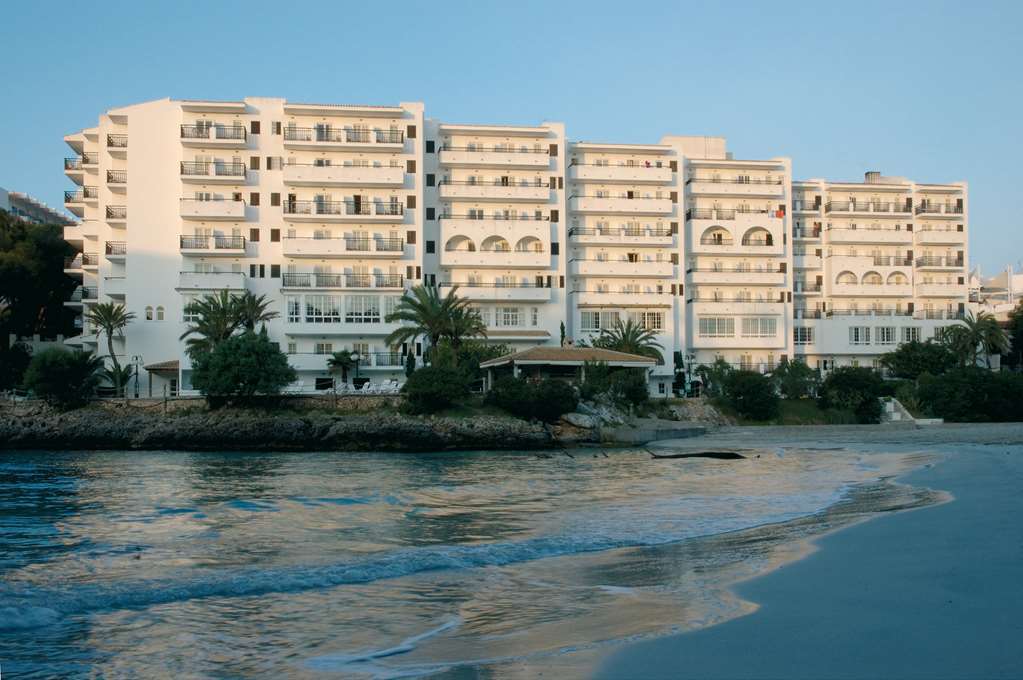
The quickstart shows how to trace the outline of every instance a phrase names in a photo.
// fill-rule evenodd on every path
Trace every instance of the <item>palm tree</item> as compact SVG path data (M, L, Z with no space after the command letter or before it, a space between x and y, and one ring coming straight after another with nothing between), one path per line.
M327 361L328 369L331 374L340 373L341 377L343 383L347 383L347 376L348 370L354 366L354 361L349 350L342 350L333 353Z
M229 338L240 325L234 296L226 290L221 290L215 295L206 295L200 300L194 301L185 307L185 313L197 318L180 337L181 341L187 338L188 352L210 351L219 343ZM188 337L194 335L199 337Z
M995 317L988 312L981 312L975 316L969 311L962 323L946 328L942 337L942 343L956 355L960 366L975 366L981 352L983 352L986 365L990 368L990 355L995 353L1004 354L1009 350L1009 340L1006 332L999 325Z
M123 329L135 318L135 314L127 311L123 304L109 302L95 304L85 315L86 320L94 327L97 338L101 333L106 334L108 353L113 366L110 376L113 380L115 392L119 397L122 391L124 374L115 354L113 344L114 336L123 337Z
M425 337L430 347L436 346L442 338L450 336L452 331L452 318L460 310L467 312L469 301L456 296L457 286L452 287L446 296L441 297L436 286L417 285L406 292L391 313L384 318L387 323L400 322L404 324L386 337L385 342L388 346L395 346L407 342L412 343L421 337Z
M980 346L983 350L987 367L991 368L990 358L993 353L1001 355L1009 353L1010 343L1008 335L991 313L981 311L975 318L976 332L978 336Z
M663 363L663 346L656 341L656 331L648 329L630 319L623 324L619 318L611 329L603 329L600 335L593 343L594 347L654 358L660 363Z
M267 311L272 302L264 295L256 296L251 291L245 291L242 295L234 298L236 318L238 326L254 332L257 324L265 323L279 317L279 313L274 311Z
M466 307L459 307L452 310L450 316L445 336L450 343L452 348L456 353L462 346L465 340L478 337L487 338L487 326L478 310Z

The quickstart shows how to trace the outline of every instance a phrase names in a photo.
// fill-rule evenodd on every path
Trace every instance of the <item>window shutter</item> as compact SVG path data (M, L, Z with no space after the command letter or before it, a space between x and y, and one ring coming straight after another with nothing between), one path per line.
M565 286L565 276L561 275L563 276L559 276L559 288L563 289Z
M249 277L251 278L255 278L256 276L256 265L254 264L250 264L249 267Z
M422 276L421 270L421 266L416 266L415 271L415 278L416 280L420 280Z
M425 252L429 254L435 253L435 241L431 240L427 240L425 243Z
M277 207L280 206L280 193L274 191L271 195L271 206Z
M678 264L678 252L674 252L670 254L671 262L674 266Z
M559 211L556 209L552 209L550 212L550 221L555 223L559 222Z
M406 207L409 209L416 209L416 195L407 195L406 200Z
M678 199L678 193L677 191L673 191L671 192L670 193L670 199L672 203L676 203L677 205Z
M260 196L258 192L250 192L250 206L260 206Z
M255 134L260 134L260 121L254 120L250 122L250 134L257 135Z
M272 122L272 134L278 135L282 134L281 130L282 130L282 122Z
M406 172L410 174L416 174L416 160L409 159L406 163Z
M671 222L670 225L670 234L673 235L677 235L678 233L679 227L679 223L677 222Z
M673 172L677 172L678 168L678 164L677 160L670 160L669 163L670 170Z
M280 242L280 228L270 229L270 242Z
M429 220L434 220L435 218L435 208L431 207L427 207L429 208L426 208L426 219Z
M426 186L431 187L435 186L435 174L429 172L426 176Z
M535 277L535 281L534 286L537 288L542 288L544 284L544 277L540 275L539 275Z
M677 293L677 284L671 284L671 295L676 297Z
M406 279L410 280L414 278L413 276L414 272L413 270L413 266L409 265L406 268Z
M259 268L259 278L265 278L265 265L260 263Z
M913 231L913 227L912 223L907 223L906 228L907 231L911 232Z
M435 153L435 140L427 140L425 143L425 153Z
M250 169L255 170L260 170L260 156L254 156L250 158Z
M549 147L549 153L550 157L557 157L558 155L558 145L556 144L550 144Z
M416 125L408 125L407 128L407 139L416 139Z
M546 276L546 286L547 288L551 288L553 279L551 275Z
M250 232L249 239L250 242L259 242L260 238L259 228L250 228Z
M408 230L406 236L406 243L410 245L416 244L416 231L412 230Z
M281 264L271 264L271 278L280 278L281 268Z

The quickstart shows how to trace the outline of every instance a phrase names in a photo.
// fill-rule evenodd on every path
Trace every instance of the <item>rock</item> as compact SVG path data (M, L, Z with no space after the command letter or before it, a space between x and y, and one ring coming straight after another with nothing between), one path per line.
M598 426L598 422L596 418L592 416L574 412L561 415L561 420L575 427L585 429L592 429Z

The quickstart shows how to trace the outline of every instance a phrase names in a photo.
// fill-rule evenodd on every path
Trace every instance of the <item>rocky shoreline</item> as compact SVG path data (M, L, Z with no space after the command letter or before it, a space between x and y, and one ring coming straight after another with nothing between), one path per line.
M267 412L230 409L169 414L125 407L119 408L107 406L62 413L39 407L25 410L7 409L0 411L0 449L104 450L108 449L159 450L165 449L197 451L214 450L276 451L285 450L340 451L387 451L402 452L460 450L520 450L557 448L562 445L555 437L553 430L541 424L511 418L483 415L469 418L415 417L386 412L346 414L335 413Z

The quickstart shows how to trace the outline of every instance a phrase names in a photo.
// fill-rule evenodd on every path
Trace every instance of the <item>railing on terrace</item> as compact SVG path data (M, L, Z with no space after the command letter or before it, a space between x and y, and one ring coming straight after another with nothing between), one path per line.
M686 211L686 220L706 219L717 220L734 220L736 212L734 209L703 209L691 208Z
M816 283L806 283L798 281L794 283L794 292L821 292L822 288L822 284Z
M77 269L86 266L98 266L99 262L98 254L93 253L80 253L72 257L65 258L64 265L64 269Z
M396 144L403 143L405 139L403 131L393 130L371 130L351 128L316 127L284 127L284 141L301 141L359 143L385 143Z
M695 295L687 299L687 302L716 302L739 303L781 303L782 300L775 298L758 297L737 295L730 296L720 295L721 296L713 295L708 296L700 295Z
M715 238L700 238L700 245L721 246L730 246L734 244L733 239Z
M127 210L126 206L114 206L108 205L106 208L106 219L126 219L127 215Z
M508 188L522 187L523 188L554 188L553 181L549 179L545 182L540 178L536 178L531 182L526 180L512 181L511 179L504 181L499 178L495 178L489 181L480 181L472 180L468 181L442 180L438 182L438 186L450 185L459 186L503 187Z
M821 207L821 204L815 200L793 200L793 209L796 211L819 211Z
M519 281L494 281L490 282L474 281L459 281L455 282L449 281L437 283L439 287L452 287L457 286L463 288L544 288L547 286L538 284L536 281L529 281L525 282Z
M917 206L915 210L915 214L963 214L963 208L957 205L945 204L924 203Z
M127 255L127 247L126 242L120 241L107 241L105 245L105 253L108 255Z
M477 213L473 214L443 213L439 215L439 219L462 219L480 221L549 221L549 215L509 214L505 215L496 213L488 216Z
M698 272L737 273L741 274L746 273L768 274L773 273L785 273L784 269L777 269L755 268L751 267L743 268L737 267L692 267L687 269L686 273Z
M85 300L93 300L98 299L98 288L91 286L80 286L74 290L70 298L70 301L77 302Z
M107 146L111 148L127 148L128 144L128 136L125 134L107 134Z
M404 277L400 275L381 274L285 273L282 278L283 287L334 288L400 288L404 286Z
M939 320L943 319L952 320L961 320L965 319L965 313L951 310L922 310L914 313L912 317L916 319Z
M934 256L921 256L916 259L916 266L935 266L956 267L960 267L964 266L964 260L952 257Z
M765 247L774 245L773 239L763 238L743 238L740 245L746 246Z
M64 197L65 203L81 202L87 199L94 199L98 198L98 189L95 187L87 186L76 190L69 190L64 192Z
M913 314L906 309L892 308L856 309L849 308L845 309L830 309L825 314L830 317L835 316L876 317L909 316Z
M287 201L283 204L284 214L335 215L344 215L367 216L373 214L380 216L400 216L404 214L404 206L400 203L381 203L346 201Z
M516 153L542 155L549 155L549 148L533 149L528 148L524 149L520 148L503 148L496 145L490 148L486 148L482 145L470 146L456 146L448 144L442 144L439 150L446 151L461 151L491 153Z
M569 236L615 236L638 237L665 237L672 236L673 232L669 229L633 228L600 228L596 229L592 228L573 227L569 229Z
M124 170L107 170L106 173L107 182L113 184L123 184L127 182L127 172Z
M800 239L819 239L821 236L820 229L808 230L793 229L793 238Z
M246 238L242 236L180 236L180 249L203 249L207 250L212 249L216 250L223 249L245 249Z
M647 161L641 164L628 165L619 163L613 165L609 163L589 163L573 160L568 163L569 167L575 166L588 167L600 167L609 169L632 170L670 170L671 166L663 164L658 165L656 162L651 162Z
M186 124L180 126L180 135L182 139L209 139L211 130L215 139L232 140L245 140L247 137L247 132L245 127L241 125L233 125L229 126L217 125L190 125Z
M180 165L180 174L184 176L207 176L211 174L218 176L245 177L246 172L246 168L243 162L226 162L214 161L210 162L202 161L182 161Z
M755 185L764 185L779 186L783 184L783 180L779 178L732 177L728 178L718 177L691 176L686 180L687 185L694 182L718 184Z
M822 319L822 311L817 309L801 309L797 308L793 310L793 319Z

